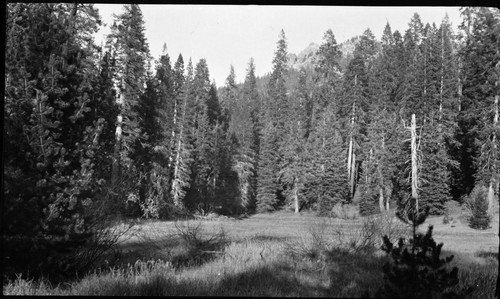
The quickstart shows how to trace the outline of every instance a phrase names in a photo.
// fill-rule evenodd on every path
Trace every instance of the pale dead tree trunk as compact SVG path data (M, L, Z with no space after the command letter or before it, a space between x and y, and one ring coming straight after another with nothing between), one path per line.
M412 114L411 127L411 155L412 177L412 182L411 187L412 193L411 195L414 200L415 198L415 203L417 214L418 212L418 175L417 158L416 127L416 121L415 114Z
M461 73L462 63L459 57L458 62L458 77L457 75L458 81L458 87L457 85L458 91L457 90L458 98L458 110L460 113L461 109L462 89L462 82L460 78L461 77Z
M386 197L385 201L386 207L386 211L389 211L390 209L389 197Z
M350 194L352 196L353 196L354 186L354 179L355 173L354 175L355 163L355 158L354 151L353 147L354 147L353 133L355 122L355 117L356 103L354 98L353 105L351 119L351 130L349 144L348 155L347 170ZM355 75L355 82L354 86L358 85L357 84L357 75Z
M355 158L356 156L354 152L352 153L351 176L350 184L351 190L350 188L351 197L354 196L355 183L355 179L357 175L356 166L356 160Z
M323 124L322 141L322 158L325 152L325 141L326 119L326 113L323 113ZM321 166L322 173L324 173L325 169L325 167L324 163L322 163ZM323 162L323 160L321 161Z
M116 102L119 107L119 113L117 117L117 121L115 133L115 141L113 157L112 163L111 184L112 187L115 187L120 175L120 153L121 147L122 131L123 117L122 113L122 109L124 102L124 97L121 91L120 94L116 101Z
M389 199L391 199L387 196L383 196L385 197L386 211L389 211ZM380 193L381 191L383 195L384 194L383 191L385 180L384 182L383 177L381 173L382 182L380 186ZM385 155L385 136L383 136L382 139L382 151ZM391 193L385 193L387 195Z
M173 161L174 152L173 150L175 142L177 125L177 113L178 115L177 106L177 99L175 99L174 102L173 124L173 126L171 132L171 138L169 150L170 150L169 157L168 168L166 168L170 171Z
M383 189L380 185L379 187L379 206L380 212L383 212L384 210L384 196Z
M370 164L368 165L374 165L372 164L373 162L373 148L370 148L369 157L369 162ZM365 174L365 185L367 185L368 186L370 182L369 181L368 171L366 171Z
M298 189L298 185L297 178L294 178L294 184L293 191L294 197L295 213L299 213L299 206Z
M352 134L351 134L349 142L348 156L347 167L348 180L350 183L351 173L351 168L352 150L352 144L353 142L352 138Z
M179 189L182 188L180 181L181 179L179 176L179 171L181 159L182 141L183 137L183 133L185 121L186 107L187 103L187 99L184 97L183 103L182 116L180 127L180 131L179 133L177 146L175 163L174 170L171 192L173 196L173 202L176 207L183 208L182 200L180 197L180 193Z
M425 50L424 55L424 81L423 88L424 86L423 94L426 95L426 91L427 91L426 87L427 83L427 75L426 71L427 65L427 47L426 48L424 43Z
M492 146L493 144L492 154L493 158L492 165L492 172L488 192L488 210L490 214L494 214L495 191L495 187L498 191L499 178L498 177L499 175L497 167L497 162L498 164L497 158L498 154L497 153L498 148L496 131L498 127L499 113L498 102L499 104L499 95L496 95L494 102L494 110L493 129ZM499 82L496 82L497 87Z
M381 212L385 211L384 210L384 194L383 185L384 183L382 174L379 163L377 163L377 172L380 180L378 185L379 193L379 207Z

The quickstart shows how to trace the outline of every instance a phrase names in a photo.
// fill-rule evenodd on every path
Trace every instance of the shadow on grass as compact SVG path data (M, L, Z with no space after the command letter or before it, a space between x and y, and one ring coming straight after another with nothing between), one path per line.
M480 251L475 254L478 257L485 258L489 258L496 259L498 262L499 257L499 253L498 252L484 251Z
M256 235L249 238L248 241L252 241L267 242L283 242L287 240L288 239L284 237L265 235Z
M325 296L328 292L327 288L317 284L308 284L301 280L296 276L293 268L288 265L279 263L260 266L256 268L250 269L242 273L225 277L221 280L213 291L211 295L222 296L238 296L275 297L292 296L296 297Z
M121 245L120 250L120 257L118 262L113 266L118 267L126 266L129 264L133 264L137 261L154 260L170 261L176 269L195 266L200 266L216 258L224 253L224 249L228 242L225 235L212 235L208 237L198 234L186 234L182 236L174 235L166 235L161 238L142 240Z
M189 296L236 296L269 297L359 297L367 290L371 291L381 284L382 278L381 265L385 262L384 258L369 256L352 255L344 252L333 253L325 263L312 261L297 261L286 259L269 263L262 263L246 268L243 272L227 274L219 279L202 275L189 276L164 275L154 274L146 279L138 278L132 279L130 284L122 280L112 281L98 280L96 285L89 284L80 294L93 295L131 295L144 296L148 295Z

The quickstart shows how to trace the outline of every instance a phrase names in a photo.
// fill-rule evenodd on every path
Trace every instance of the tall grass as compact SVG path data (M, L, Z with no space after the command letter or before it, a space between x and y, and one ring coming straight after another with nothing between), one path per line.
M324 219L310 223L305 234L295 238L278 236L270 231L264 234L259 230L240 238L231 238L226 234L224 246L211 250L215 252L210 259L187 265L175 265L172 261L173 253L187 250L186 242L175 228L155 231L157 241L155 249L149 252L156 259L148 259L143 253L142 260L117 267L95 271L70 284L53 286L44 281L38 282L19 278L4 285L4 295L78 295L161 296L257 296L360 297L367 290L372 294L383 281L382 267L387 260L386 256L360 249L367 244L377 249L378 235L396 230L392 219L369 218L353 227L342 227L337 220ZM478 285L469 293L470 298L491 298L494 291L498 260L490 257L487 265L476 264L466 257L460 259L460 254L456 254L455 262L459 268L460 287L464 289L472 285ZM191 232L198 236L194 239L205 241L212 239L220 231L214 226L203 223L198 230L195 223L184 224L183 232ZM161 253L168 250L170 254Z

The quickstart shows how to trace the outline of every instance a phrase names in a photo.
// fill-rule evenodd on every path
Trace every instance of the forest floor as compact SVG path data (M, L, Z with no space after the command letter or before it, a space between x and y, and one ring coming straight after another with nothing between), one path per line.
M408 233L408 227L394 217L377 218L375 226L367 225L369 218L345 219L322 218L307 212L296 214L289 212L277 212L270 214L259 214L239 219L221 216L208 219L171 222L145 221L136 226L124 237L121 246L120 263L113 269L91 274L69 285L52 287L42 282L16 281L4 286L4 294L73 295L142 295L249 296L359 297L367 291L372 294L383 282L382 266L389 260L381 250L364 250L370 241L379 248L381 235L389 233L393 238ZM493 298L498 270L499 226L499 213L496 213L489 229L477 230L469 228L459 205L448 206L452 221L444 225L442 216L430 216L419 230L424 232L430 224L434 227L433 235L435 241L444 243L441 257L454 254L452 265L458 267L460 283L455 289L461 291L473 286L469 298Z

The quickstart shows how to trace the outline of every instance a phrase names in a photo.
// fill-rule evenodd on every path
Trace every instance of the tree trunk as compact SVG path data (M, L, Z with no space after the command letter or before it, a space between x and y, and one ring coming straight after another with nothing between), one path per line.
M351 170L351 174L350 187L351 199L354 195L355 188L356 170L356 156L354 152L352 154L352 162L351 166L352 166Z
M182 200L179 196L179 192L175 189L183 188L179 182L181 179L179 176L179 172L181 157L182 144L184 124L185 124L185 119L187 100L185 97L182 112L182 117L180 127L180 131L178 137L177 149L172 184L171 192L173 196L173 202L176 207L183 208Z
M115 140L114 151L112 161L111 186L115 187L120 175L120 151L121 147L122 127L123 117L121 113L117 117L117 122L115 134ZM120 107L120 111L124 102L124 97L122 92L116 102Z
M299 206L298 189L298 185L296 177L294 180L294 189L293 191L294 195L295 213L299 213Z
M175 98L174 103L173 123L173 126L171 132L171 138L169 150L170 151L169 156L168 168L167 168L169 171L170 172L173 161L175 141L176 136L177 122L177 113L178 115L177 106L177 98Z
M383 188L379 186L379 204L380 212L382 213L384 210L384 195Z
M412 194L411 194L413 199L415 199L415 203L417 214L418 212L418 174L417 161L417 157L416 130L416 121L415 114L412 114L411 127L411 154L412 176L412 182L411 186Z
M389 211L390 210L390 206L389 199L391 198L387 197L385 199L386 207L386 211Z
M351 119L351 131L349 143L348 158L347 166L348 170L348 180L350 196L352 198L354 190L354 175L355 165L354 142L353 133L355 121L355 102L353 102L353 109ZM356 85L357 78L356 76L355 79L355 83Z
M498 160L497 162L496 160L498 156L497 151L498 149L496 132L497 130L499 115L499 110L498 108L499 96L496 94L494 104L494 111L495 111L493 123L493 139L492 137L493 153L492 172L488 193L488 210L489 214L494 215L495 191L495 187L498 191L498 185L499 175L497 167Z
M439 112L439 120L440 122L442 118L443 102L443 98L444 78L444 26L442 26L442 30L441 35L442 35L441 44L441 72L440 89L440 93Z
M352 143L353 145L352 134L350 137L348 153L347 169L348 179L350 183L351 173L351 169L352 151Z

